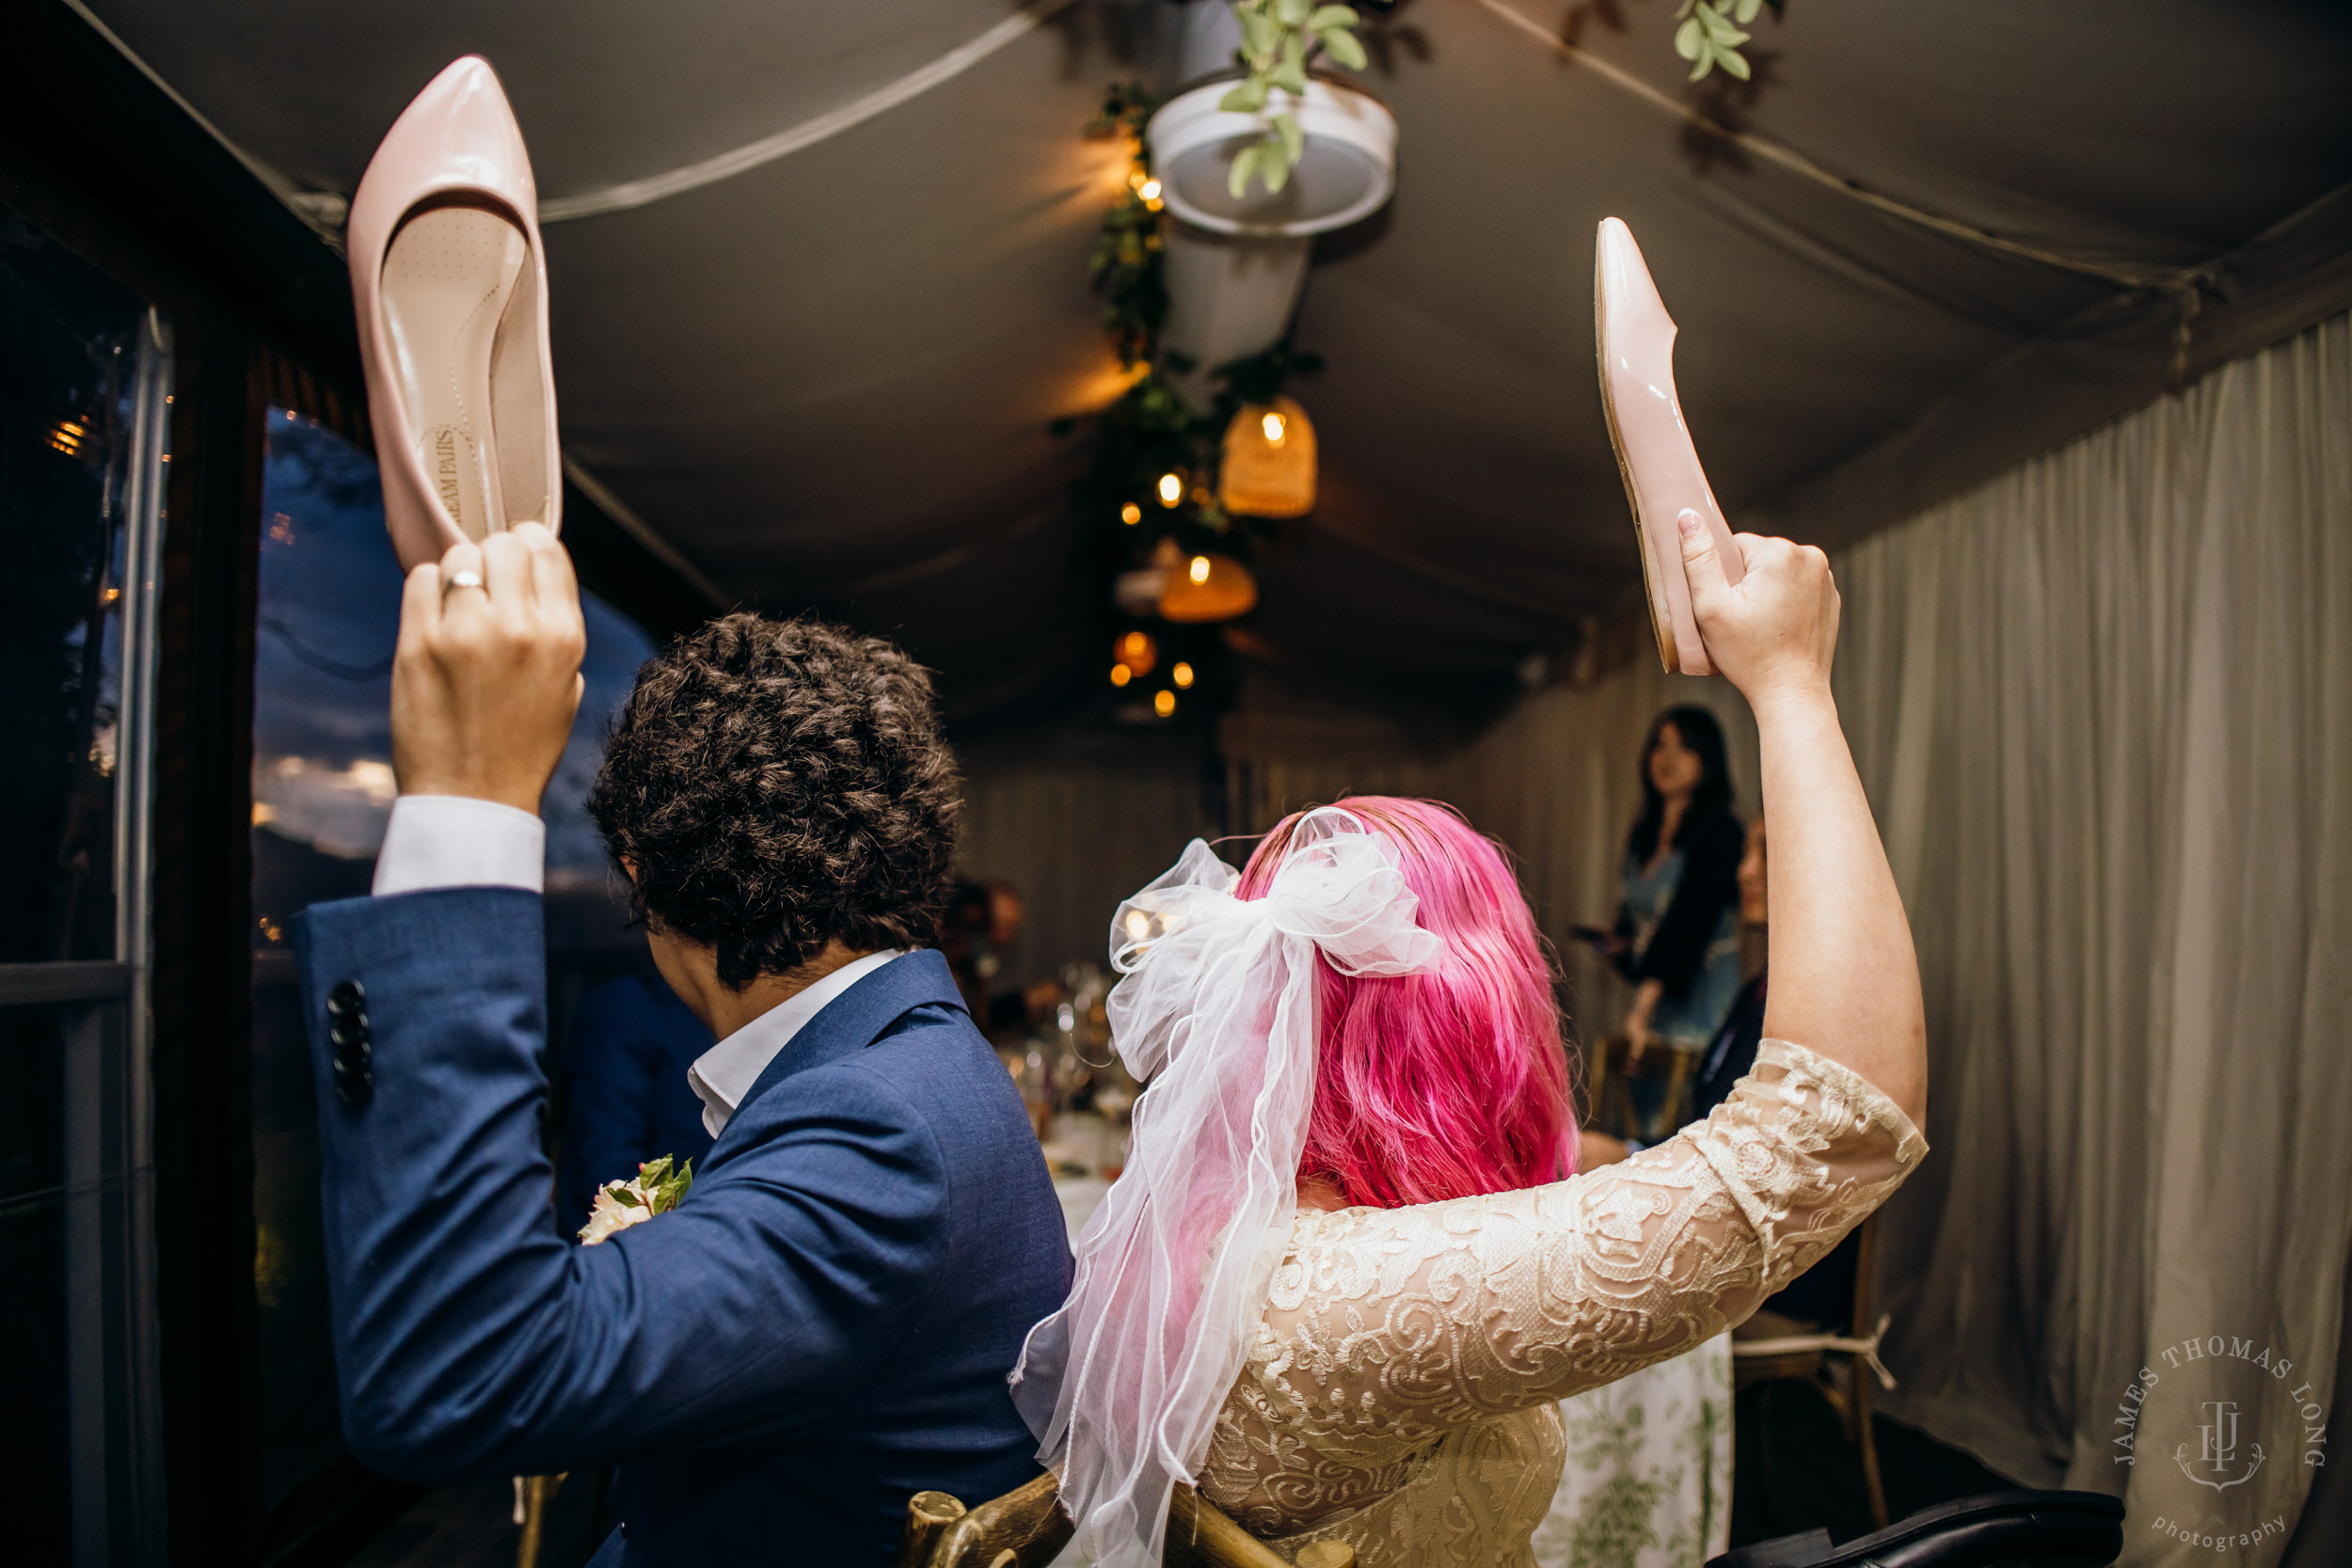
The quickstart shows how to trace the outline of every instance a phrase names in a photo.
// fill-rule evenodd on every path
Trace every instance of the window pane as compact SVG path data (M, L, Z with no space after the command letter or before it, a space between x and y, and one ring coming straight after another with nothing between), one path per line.
M147 313L144 303L6 209L0 209L0 961L115 958L114 817L126 503L132 493L139 333Z
M252 1084L262 1470L269 1508L342 1455L323 1267L315 1101L288 925L294 913L310 903L367 894L395 791L389 731L389 679L403 579L385 531L373 455L312 421L272 408L267 417L255 685L253 785L254 1027ZM556 1017L579 983L575 971L637 946L582 804L613 715L652 645L640 627L592 595L583 595L588 635L581 714L543 807L548 830L548 919Z
M123 1105L130 1055L125 1006L111 1003L0 1007L0 1066L8 1086L0 1101L0 1516L8 1519L8 1561L84 1564L132 1563L159 1521L137 1505L143 1462L160 1436L143 1395L143 1275L146 1230L151 1224L151 1172L135 1161Z

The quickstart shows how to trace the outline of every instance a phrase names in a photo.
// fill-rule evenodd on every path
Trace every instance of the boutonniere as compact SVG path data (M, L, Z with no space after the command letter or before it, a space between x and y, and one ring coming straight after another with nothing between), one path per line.
M691 1159L673 1173L671 1156L667 1155L641 1164L635 1178L608 1182L596 1191L588 1223L578 1232L581 1244L596 1244L617 1231L675 1209L690 1190L693 1180Z

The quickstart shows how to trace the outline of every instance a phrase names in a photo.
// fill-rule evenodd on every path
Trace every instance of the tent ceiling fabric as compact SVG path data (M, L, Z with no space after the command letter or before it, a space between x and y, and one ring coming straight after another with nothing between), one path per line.
M1669 0L1407 0L1386 18L1388 68L1363 73L1400 122L1399 191L1387 213L1323 245L1296 332L1330 367L1295 389L1317 422L1326 492L1318 515L1271 553L1252 644L1324 683L1467 699L1503 687L1529 652L1572 642L1578 617L1621 604L1638 573L1591 370L1590 254L1600 216L1629 220L1682 328L1677 380L1701 450L1733 519L1771 502L1803 527L1804 489L2123 294L2115 286L1930 232L1704 135L1549 42L1550 37L1899 201L2037 247L2138 272L2201 265L2352 182L2352 12L2340 6L2153 0L1894 7L1865 0L1793 0L1756 28L1755 83L1683 86ZM1175 33L1168 0L1079 0L945 81L829 138L695 191L548 229L566 450L715 580L771 609L815 607L900 636L943 672L954 712L979 721L1099 673L1103 587L1079 566L1067 493L1084 453L1047 423L1104 404L1120 386L1083 274L1094 226L1121 171L1115 150L1078 134L1111 79L1166 80ZM705 161L835 111L984 37L1023 11L1009 0L744 0L657 8L604 0L209 5L88 0L97 17L234 142L304 188L350 192L383 128L442 63L470 50L498 66L532 147L543 199L578 197ZM2165 343L2179 300L2135 296ZM2331 228L2299 272L2344 271Z

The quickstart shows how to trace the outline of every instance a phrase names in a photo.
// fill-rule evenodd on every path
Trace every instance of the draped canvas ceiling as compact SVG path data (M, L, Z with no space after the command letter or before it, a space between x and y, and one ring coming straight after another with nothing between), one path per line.
M1400 122L1399 189L1389 212L1322 245L1296 331L1329 369L1298 388L1322 438L1323 504L1269 555L1251 648L1263 662L1362 696L1478 706L1576 643L1580 617L1622 607L1639 572L1592 377L1590 265L1597 219L1629 221L1682 327L1680 390L1734 523L1770 521L1833 544L1886 524L2163 390L2169 377L2256 347L2352 302L2352 12L2338 5L2137 0L1888 6L1867 0L1794 0L1757 25L1755 82L1684 86L1670 0L1409 0L1373 21L1372 87ZM705 0L701 3L88 0L97 20L290 192L349 193L384 127L439 65L470 50L498 66L532 145L545 203L564 444L577 465L734 600L830 611L900 636L942 671L955 714L974 725L1042 712L1101 676L1104 585L1075 563L1069 486L1084 451L1046 426L1105 403L1119 386L1083 265L1122 157L1079 131L1114 78L1173 85L1171 0Z

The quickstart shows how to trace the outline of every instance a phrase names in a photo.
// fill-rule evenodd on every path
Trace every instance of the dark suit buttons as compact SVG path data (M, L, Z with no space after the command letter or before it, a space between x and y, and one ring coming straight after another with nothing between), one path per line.
M332 1049L331 1063L337 1095L343 1103L356 1106L366 1103L373 1092L372 1047L369 1019L364 1009L365 992L358 981L344 980L331 989L326 1001L329 1021L328 1038Z

